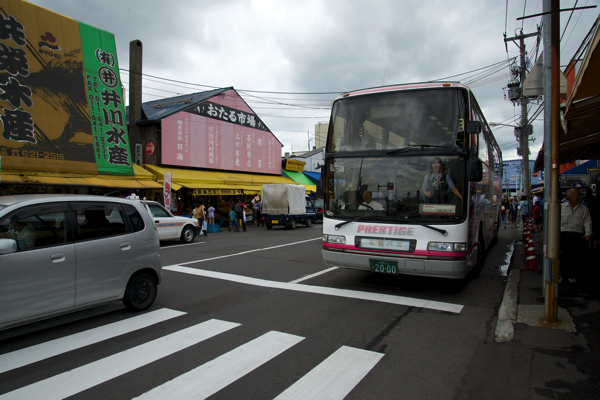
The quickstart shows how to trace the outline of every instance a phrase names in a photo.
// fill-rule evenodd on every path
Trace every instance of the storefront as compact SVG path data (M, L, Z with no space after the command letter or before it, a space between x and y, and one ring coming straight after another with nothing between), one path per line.
M200 199L206 204L211 204L216 210L218 215L227 216L228 208L228 201L233 200L238 196L247 205L258 193L260 196L263 184L297 184L293 180L282 176L238 173L232 172L196 170L163 166L146 165L146 169L156 177L158 183L163 184L165 174L171 173L171 183L173 199L174 212L178 214L186 214L187 209ZM162 198L158 190L154 198L158 201Z
M163 189L161 185L154 181L154 175L140 167L134 165L134 176L119 176L97 175L32 171L5 170L0 172L0 195L35 194L89 194L119 196L123 197L133 193L143 198L152 198L154 190Z
M3 95L0 105L2 133L0 137L0 194L5 195L32 193L69 193L123 196L135 192L144 197L152 190L160 188L151 173L133 165L125 117L115 42L112 34L29 3L18 1L6 1L3 5L5 15L10 15L14 29L11 34L0 37L0 43L10 54L19 54L19 57L8 57L0 74Z

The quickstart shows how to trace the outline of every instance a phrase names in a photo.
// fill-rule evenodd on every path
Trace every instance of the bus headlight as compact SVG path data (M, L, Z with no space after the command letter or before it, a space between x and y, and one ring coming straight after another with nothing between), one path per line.
M428 251L454 252L464 252L466 249L466 243L458 243L438 242L429 242L427 248Z
M345 236L337 235L331 235L323 234L323 242L327 243L340 244L346 244L346 240Z

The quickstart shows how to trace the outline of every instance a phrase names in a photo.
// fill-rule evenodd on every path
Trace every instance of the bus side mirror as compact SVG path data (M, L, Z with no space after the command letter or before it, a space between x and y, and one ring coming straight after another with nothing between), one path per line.
M483 165L482 161L478 158L477 151L477 147L472 147L470 153L469 157L467 161L467 177L468 181L473 182L480 182L483 178Z
M466 132L469 134L480 134L482 130L481 122L477 121L468 121L466 127Z

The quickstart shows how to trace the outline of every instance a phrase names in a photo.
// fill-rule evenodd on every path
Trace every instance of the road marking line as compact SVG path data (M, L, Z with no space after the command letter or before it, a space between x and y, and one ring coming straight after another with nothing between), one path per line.
M464 306L462 305L425 300L406 297L383 294L364 292L354 290L340 289L308 285L273 281L247 277L239 275L230 274L187 267L179 265L172 265L162 268L166 270L230 281L245 284L270 288L280 289L310 293L381 302L400 305L410 306L454 313L459 314Z
M179 265L184 265L202 262L231 257L248 254L250 253L267 250L271 250L277 248L289 246L308 242L316 240L323 240L319 237L315 238L296 242L269 247L250 250L242 252L220 256L192 261L176 264Z
M272 331L267 333L180 376L141 395L136 399L164 399L168 398L179 399L204 399L214 394L244 376L303 340L303 337L279 332Z
M343 346L278 396L274 400L287 400L296 399L300 400L315 399L344 399L350 392L371 370L377 364L384 354L354 348Z
M88 330L5 354L0 357L0 373L2 373L64 353L93 344L140 329L186 314L187 313L164 308L131 318Z
M292 284L301 282L326 273L335 270L339 268L337 267L333 267L329 268L313 274L305 276L299 279L292 281L288 282Z
M168 335L102 359L10 392L0 396L0 399L43 399L47 400L54 399L61 399L71 396L172 354L236 327L240 324L217 320L213 319Z

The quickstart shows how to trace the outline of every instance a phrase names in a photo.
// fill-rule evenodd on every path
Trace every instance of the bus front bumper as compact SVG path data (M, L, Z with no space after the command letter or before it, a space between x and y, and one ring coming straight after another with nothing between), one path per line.
M368 254L364 254L322 249L322 256L327 266L370 271L370 260L379 260L397 262L399 275L400 274L455 279L464 279L470 270L475 266L476 260L476 251L472 251L465 257L458 259L452 259L446 260L438 258L415 258L388 256L380 253Z

